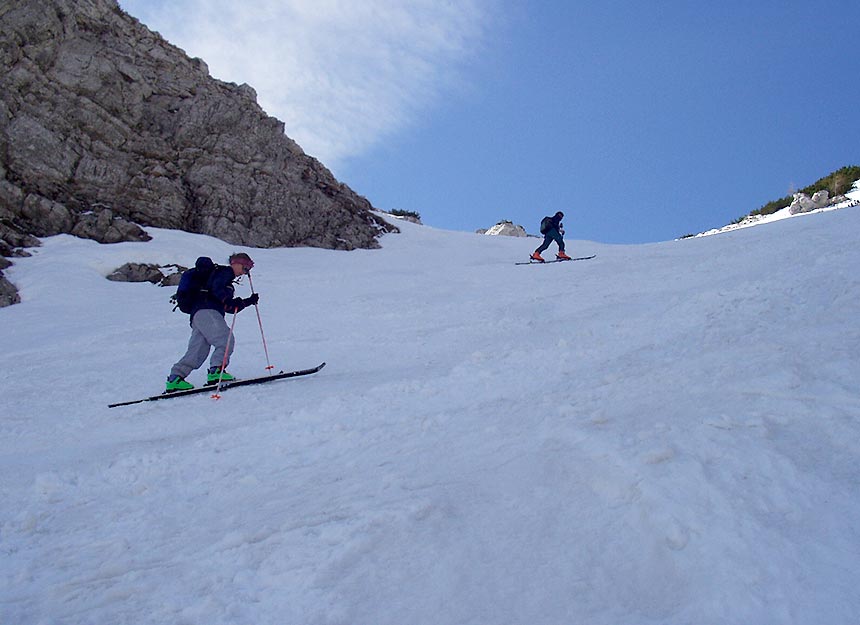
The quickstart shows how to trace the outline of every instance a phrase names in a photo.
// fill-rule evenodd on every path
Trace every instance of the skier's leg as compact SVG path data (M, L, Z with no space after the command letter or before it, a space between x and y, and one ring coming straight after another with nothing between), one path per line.
M198 312L194 319L194 323L209 344L214 347L210 360L210 367L220 367L223 363L226 368L232 354L236 339L235 334L231 335L230 329L223 316L213 310L204 309Z
M208 355L211 346L202 333L197 329L192 327L192 332L186 352L179 361L174 364L170 373L171 377L176 375L184 379L194 370L200 367L203 363Z
M547 249L553 239L552 234L552 230L546 234L543 242L539 248L534 253L539 254Z
M561 234L556 230L551 230L552 237L557 244L560 252L565 252L565 245L564 240Z

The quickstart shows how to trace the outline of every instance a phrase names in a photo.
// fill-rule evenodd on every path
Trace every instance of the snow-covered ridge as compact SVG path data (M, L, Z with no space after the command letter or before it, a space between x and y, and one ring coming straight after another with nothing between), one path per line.
M713 229L694 236L699 237L703 237L774 222L789 218L796 217L845 208L860 205L860 179L854 183L851 191L845 194L846 200L839 202L820 208L800 213L794 213L787 207L769 215L750 215L746 217L741 221L735 224L731 224L721 228Z

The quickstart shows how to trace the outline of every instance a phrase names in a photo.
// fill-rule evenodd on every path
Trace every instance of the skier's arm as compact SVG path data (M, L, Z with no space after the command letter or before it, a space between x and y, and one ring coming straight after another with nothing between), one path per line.
M242 310L245 306L244 301L240 298L235 296L232 275L232 269L230 274L216 276L211 285L211 295L223 306L225 313L235 314Z

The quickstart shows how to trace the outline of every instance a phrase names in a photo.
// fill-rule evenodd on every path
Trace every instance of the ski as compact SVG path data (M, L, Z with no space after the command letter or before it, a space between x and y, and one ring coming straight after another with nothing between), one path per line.
M571 258L570 261L566 260L558 259L541 262L537 261L531 260L527 262L516 262L515 265L536 265L556 263L562 262L579 261L592 259L596 257L596 253L594 255L582 257Z
M234 381L221 383L220 388L216 385L208 385L183 391L167 392L157 395L141 399L110 404L107 406L110 408L166 399L176 398L208 392L213 394L237 387L265 383L277 380L308 375L316 373L322 369L327 363L324 362L313 368L288 372L280 371L279 373L266 376L244 379L238 379Z

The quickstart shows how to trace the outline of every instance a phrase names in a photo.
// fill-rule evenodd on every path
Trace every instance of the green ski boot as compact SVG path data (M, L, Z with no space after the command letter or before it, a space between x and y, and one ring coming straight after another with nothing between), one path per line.
M220 367L212 367L208 370L207 379L207 385L214 385L219 383L235 381L237 379L225 370L223 372Z
M168 393L179 391L191 390L195 387L178 375L172 375L167 378L165 392Z

